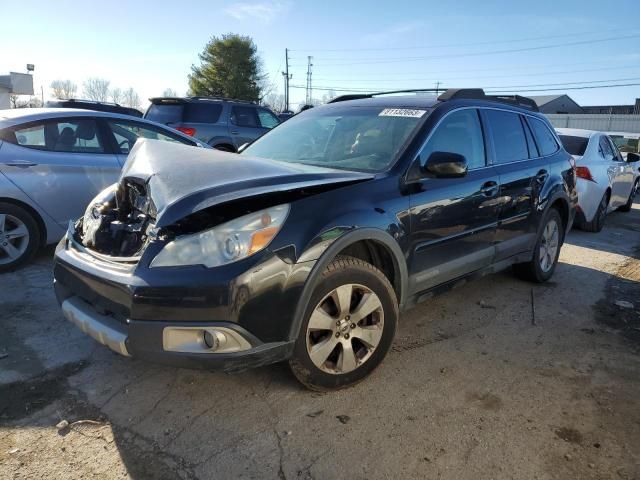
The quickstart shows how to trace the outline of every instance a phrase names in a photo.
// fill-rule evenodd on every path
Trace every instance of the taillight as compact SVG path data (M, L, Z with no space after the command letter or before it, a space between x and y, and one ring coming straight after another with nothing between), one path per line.
M592 176L590 171L587 167L581 166L577 166L576 169L576 173L577 177L582 178L589 181L595 182L594 178Z
M176 131L177 130L189 136L194 136L196 132L196 130L195 128L185 127L176 127Z

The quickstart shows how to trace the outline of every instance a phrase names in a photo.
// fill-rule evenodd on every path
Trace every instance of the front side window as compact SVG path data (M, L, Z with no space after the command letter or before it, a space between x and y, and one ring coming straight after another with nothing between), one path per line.
M256 109L253 107L249 107L233 106L231 113L231 123L237 126L244 127L258 127L258 118L256 114Z
M539 150L541 155L544 156L550 155L556 152L559 148L554 135L544 122L535 118L529 117L528 121L531 127Z
M266 110L262 109L258 109L258 115L261 127L270 129L276 126L280 123L277 117L270 112Z
M491 110L487 109L486 115L490 124L492 137L496 156L495 161L500 164L524 160L529 158L528 148L524 131L519 115L515 113L498 110Z
M483 136L477 110L473 109L466 109L451 113L439 124L420 154L420 161L424 164L432 153L439 152L456 153L465 157L469 169L485 167L485 152Z
M371 107L357 107L338 105L309 110L303 115L294 116L276 128L268 132L243 151L242 155L254 156L292 163L300 163L340 169L364 171L382 171L388 168L416 129L427 116L429 109L414 109Z
M7 139L12 142L25 147L51 151L73 153L104 153L104 149L97 132L97 125L95 120L90 118L72 119L49 120L30 124L26 126L18 126L11 129L12 135Z
M143 138L194 145L194 143L173 135L168 132L137 122L123 121L108 121L107 123L114 136L120 154L128 154L133 147L138 138Z

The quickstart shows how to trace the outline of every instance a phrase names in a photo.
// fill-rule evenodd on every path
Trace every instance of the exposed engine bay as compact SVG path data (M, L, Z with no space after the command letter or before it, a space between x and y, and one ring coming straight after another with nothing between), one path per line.
M102 198L98 197L90 204L83 217L76 225L76 234L83 245L99 253L116 257L134 257L140 254L144 250L154 226L156 211L153 203L147 193L145 183L127 177L115 189L103 192Z

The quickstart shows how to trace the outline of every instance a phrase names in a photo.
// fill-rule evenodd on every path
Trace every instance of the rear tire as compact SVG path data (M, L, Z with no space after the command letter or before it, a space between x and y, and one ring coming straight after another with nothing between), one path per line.
M41 235L37 222L33 216L25 209L16 205L9 203L0 202L0 272L5 272L12 271L29 261L39 249L41 243L40 239Z
M551 207L548 211L545 217L534 248L533 257L531 261L525 263L515 264L513 267L515 274L520 278L537 283L541 283L545 282L551 278L557 265L560 249L564 236L564 229L562 219L557 209Z
M317 391L326 391L339 389L354 385L368 376L384 359L394 338L399 313L396 295L389 281L383 273L372 265L354 257L338 256L324 271L319 282L310 298L289 365L296 378L309 389Z
M609 200L608 193L607 195L606 191L602 198L594 217L591 221L585 221L579 225L582 230L595 233L599 232L603 229L606 217Z
M635 182L633 187L630 193L630 195L626 204L618 208L619 211L624 212L629 212L634 202L635 197L640 186L640 179L637 179Z

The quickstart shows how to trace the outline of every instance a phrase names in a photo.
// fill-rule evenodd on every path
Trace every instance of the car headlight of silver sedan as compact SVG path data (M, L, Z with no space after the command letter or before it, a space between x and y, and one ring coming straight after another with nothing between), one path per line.
M288 204L283 204L252 213L227 222L210 229L194 234L180 236L166 244L157 256L152 261L149 267L160 267L194 265L203 265L210 268L227 264L246 258L266 248L280 230L288 214L290 208Z

